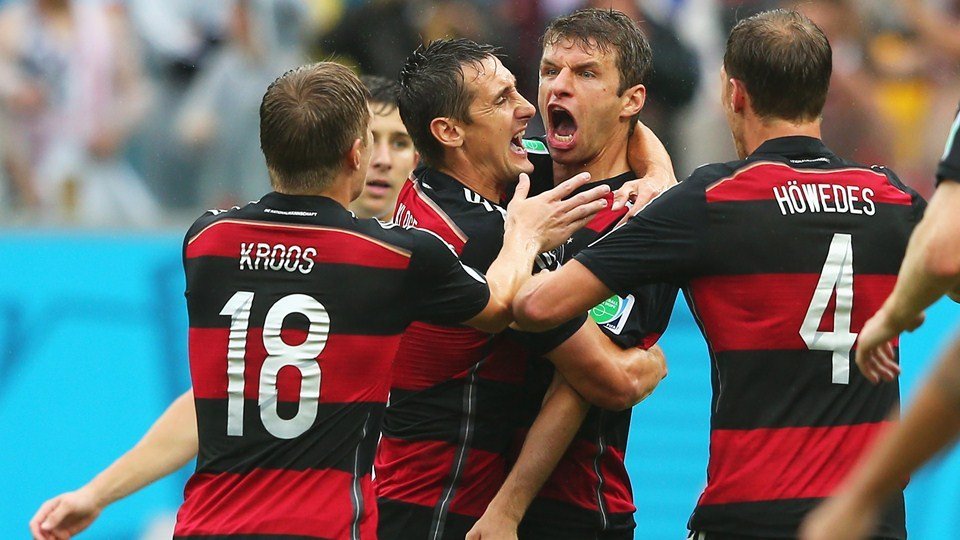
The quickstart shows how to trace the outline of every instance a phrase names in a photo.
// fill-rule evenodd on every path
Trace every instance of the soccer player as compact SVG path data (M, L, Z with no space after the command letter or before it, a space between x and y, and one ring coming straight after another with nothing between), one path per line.
M517 534L518 521L523 517L519 532L520 538L633 538L635 506L624 460L631 410L611 411L590 407L564 384L549 388L556 372L550 363L537 359L527 392L528 425L540 413L506 482L468 538L502 537ZM638 127L636 119L645 99L644 81L652 58L649 45L635 22L619 11L586 8L551 22L543 38L544 48L540 68L539 106L545 120L549 155L531 153L531 160L546 159L546 167L535 161L539 169L554 172L544 179L551 186L565 176L585 171L615 191L634 177L627 160L627 143L632 130ZM623 296L611 296L589 313L620 347L651 347L666 328L678 292L675 285L651 284ZM568 242L540 261L552 271L613 227L626 212L605 209ZM576 431L576 437L551 476L550 472ZM553 407L571 409L567 413L550 413ZM549 389L549 399L540 410ZM536 495L528 513L523 513Z
M829 495L885 424L887 414L899 398L895 382L877 386L849 366L857 333L892 289L910 233L923 212L924 201L886 168L861 166L834 155L820 140L820 117L831 73L831 47L820 29L798 12L775 10L740 21L729 36L721 71L722 101L740 160L700 167L688 179L665 192L632 219L587 248L558 271L531 279L516 297L514 311L521 326L536 329L556 325L615 293L624 294L640 285L666 280L682 287L708 343L712 367L713 399L707 484L688 525L694 539L795 538L802 517L820 500ZM881 513L878 538L905 538L902 492Z
M327 62L291 70L269 86L260 107L261 143L274 191L245 207L205 213L188 231L183 250L190 331L190 359L199 443L198 467L187 485L174 534L176 538L282 536L309 538L355 538L376 536L377 515L370 472L389 386L389 372L403 331L414 319L442 324L461 322L492 333L509 325L511 297L528 276L537 252L555 247L605 205L603 188L570 196L579 180L537 197L526 198L527 185L522 180L505 221L503 247L484 277L463 265L449 247L435 235L356 218L345 208L362 190L371 151L367 90L346 67ZM47 513L57 512L56 502L43 507L30 525L36 538L57 538L76 533L81 521L63 531L47 525Z
M377 76L365 75L360 78L371 94L370 102L373 113L370 124L374 147L364 189L359 197L350 205L350 209L360 218L377 218L388 222L392 216L399 190L417 165L419 156L399 114L396 102L398 89L396 81Z
M462 538L486 507L505 477L506 455L514 433L527 354L505 335L489 335L456 325L414 324L407 331L400 343L376 466L381 539ZM534 109L516 90L514 77L500 62L493 48L465 40L439 40L417 50L408 59L401 73L400 114L426 164L401 191L395 216L396 223L430 229L454 247L466 263L483 270L503 240L503 198L518 173L533 171L521 138ZM577 389L591 399L615 406L631 405L648 393L661 379L665 371L661 351L623 350L606 338L593 322L585 323L585 313L557 331L539 336L525 344L539 353L546 353Z
M882 437L833 497L812 513L804 525L801 536L804 540L854 540L866 537L875 526L878 510L891 495L900 489L910 474L960 435L960 338L955 338L923 385L898 425ZM913 329L922 322L924 309L946 292L957 302L960 285L960 229L955 218L960 214L960 118L959 110L937 172L937 189L922 220L910 240L905 258L893 291L882 307L865 325L859 339L857 363L872 379L888 379L900 371L891 354L891 343L901 332Z

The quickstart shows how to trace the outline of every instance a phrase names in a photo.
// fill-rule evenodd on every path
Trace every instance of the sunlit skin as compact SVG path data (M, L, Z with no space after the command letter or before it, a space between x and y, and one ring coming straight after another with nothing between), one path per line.
M735 84L732 79L728 77L724 67L721 66L720 72L721 86L721 103L728 122L739 159L744 159L748 154L743 139L743 120L742 115L738 114L742 109L742 105L738 103L735 108L734 100L740 97L735 91Z
M441 143L450 148L440 169L458 179L488 199L497 200L509 183L516 181L520 173L530 173L534 170L522 145L522 137L530 120L535 113L535 107L518 93L515 76L495 57L488 57L479 65L467 65L463 68L466 85L473 97L469 108L470 122L440 118L433 121L431 128Z
M640 84L628 88L619 95L620 75L616 65L616 52L612 50L606 52L595 46L589 46L567 39L561 39L557 43L545 45L541 62L538 102L544 121L547 139L555 165L555 178L562 179L586 170L596 179L608 178L628 171L627 151L628 135L632 117L643 107L646 89Z
M391 217L399 191L416 166L419 156L396 107L380 115L382 104L373 103L374 112L370 124L373 139L372 154L364 188L359 198L352 203L350 208L359 218L377 218L387 220Z

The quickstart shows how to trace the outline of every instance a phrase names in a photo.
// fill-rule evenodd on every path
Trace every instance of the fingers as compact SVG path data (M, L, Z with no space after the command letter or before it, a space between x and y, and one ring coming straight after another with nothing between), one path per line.
M635 201L638 195L637 191L631 183L626 183L613 193L613 202L611 206L611 211L615 212L620 210L629 203Z
M574 176L547 192L555 200L561 200L566 198L577 189L586 184L590 181L591 177L589 173L584 172ZM608 190L609 190L609 186L604 186Z
M582 207L586 205L593 205L598 202L603 204L598 207L598 211L607 205L605 198L610 191L609 186L605 185L600 185L571 197L561 202L559 208L561 212L574 212L578 207Z
M901 369L896 359L896 354L892 342L888 341L876 347L866 347L857 350L856 362L861 371L866 378L875 384L882 381L889 382L894 380L901 374Z
M519 176L519 181L515 189L514 194L512 200L522 200L526 199L529 193L530 185L530 181L529 176L525 173L521 173Z
M30 521L29 526L32 535L35 540L45 540L50 537L42 529L41 524L44 524L52 510L58 506L60 501L59 497L44 502Z

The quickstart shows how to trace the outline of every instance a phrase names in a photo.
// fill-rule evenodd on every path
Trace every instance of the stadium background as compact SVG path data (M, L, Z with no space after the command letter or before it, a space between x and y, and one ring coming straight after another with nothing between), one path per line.
M179 249L182 233L201 209L254 199L267 188L257 142L257 105L268 82L287 68L311 59L336 57L365 71L390 76L419 37L462 36L502 45L528 99L536 95L537 38L548 19L586 4L618 7L643 22L657 61L643 118L666 141L681 177L703 162L728 160L735 155L717 101L717 74L726 31L735 20L765 7L800 7L826 30L834 47L835 72L825 113L824 138L837 152L863 162L887 164L924 195L931 194L933 171L960 96L960 47L921 24L921 13L893 0L607 0L587 2L580 0L261 0L198 2L179 0L0 0L0 261L0 494L0 538L25 538L27 520L45 498L79 486L135 442L166 405L187 386L186 327ZM663 341L670 363L670 377L635 413L628 455L638 508L638 538L678 538L705 478L709 400L708 358L700 335L682 301ZM915 477L908 491L908 530L917 539L949 537L960 525L960 455L954 453ZM186 470L107 510L84 538L138 539L179 505ZM908 391L960 318L960 309L942 302L929 312L925 327L904 339L904 388ZM43 8L71 6L84 15L65 17L69 38L51 38ZM942 21L957 21L960 0L925 0L920 3Z

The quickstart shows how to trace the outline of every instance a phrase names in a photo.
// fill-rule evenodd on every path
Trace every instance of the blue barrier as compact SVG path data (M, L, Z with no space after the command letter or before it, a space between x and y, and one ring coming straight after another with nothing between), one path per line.
M110 235L39 233L6 233L0 241L0 352L0 489L5 501L0 507L0 538L25 538L28 519L46 498L81 485L133 444L173 398L187 388L186 324L179 234ZM638 511L638 538L654 540L683 538L687 519L705 479L710 393L708 358L701 334L681 299L662 344L669 358L670 374L657 391L635 411L628 453ZM908 527L913 538L945 538L960 525L960 513L954 504L960 494L960 453L954 451L915 477L908 491ZM81 538L94 539L137 539L154 516L176 511L188 471L183 471L113 506ZM944 301L930 309L926 325L903 340L903 383L905 399L960 317L960 308Z

